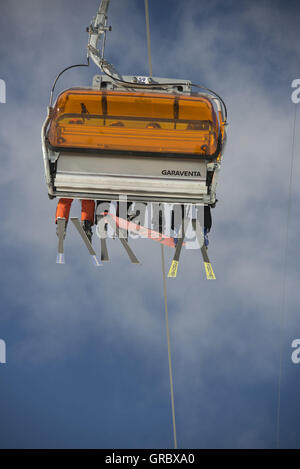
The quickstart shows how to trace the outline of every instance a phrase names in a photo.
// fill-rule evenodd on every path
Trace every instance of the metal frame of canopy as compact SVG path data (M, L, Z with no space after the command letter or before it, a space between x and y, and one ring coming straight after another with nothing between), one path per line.
M116 200L121 196L127 196L128 200L175 203L201 203L214 205L216 201L216 187L226 135L224 126L218 137L218 145L214 155L192 154L175 154L166 152L128 151L105 149L64 148L54 147L50 144L48 137L49 129L54 113L50 106L47 118L42 129L42 147L46 181L50 198L61 197L88 199ZM176 94L179 98L194 96L206 98L212 105L219 122L220 130L225 121L221 103L217 97L208 93L192 93L190 81L169 79L141 77L124 77L128 83L133 83L130 92L139 91L138 87L134 88L136 83L150 82L154 84L151 93L167 93ZM114 79L107 76L95 75L93 82L93 86L90 90L124 90L124 85L119 85Z

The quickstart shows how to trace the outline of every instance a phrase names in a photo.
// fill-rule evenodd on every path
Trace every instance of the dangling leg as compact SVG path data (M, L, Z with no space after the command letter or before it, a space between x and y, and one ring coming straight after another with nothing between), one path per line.
M93 200L89 200L83 199L85 200L81 200L82 207L81 212L81 216L82 226L90 242L91 242L92 238L92 226L94 225L95 211L95 201Z
M56 228L56 232L58 239L58 245L57 264L64 264L64 241L66 233L66 229L69 217L70 210L73 199L67 199L61 198L58 203L56 211L55 222L57 226Z
M178 241L178 236L180 228L182 225L184 221L185 209L183 204L179 205L175 205L171 213L171 233L173 233L175 247L177 245Z
M186 216L184 207L182 204L181 209L182 220L180 229L178 231L178 235L176 235L180 237L174 238L175 250L174 256L173 259L168 275L168 277L176 277L178 268L181 251L183 245L185 234L185 230L189 223L189 220Z
M127 201L122 201L122 200L117 202L116 211L116 215L117 217L128 221L129 220L128 215L131 202ZM118 239L120 236L120 231L118 225L116 228L116 233ZM123 235L125 232L125 238L127 242L128 240L128 232L126 228L126 232L124 231L123 230Z
M211 209L210 206L204 206L204 243L207 248L209 243L208 237L208 233L210 232L212 225Z
M160 234L164 234L165 232L165 227L166 223L165 216L165 204L163 203L152 203L151 209L152 213L152 218L151 222L152 230L155 231Z
M58 203L57 206L56 212L55 223L56 223L58 218L65 218L67 222L68 221L71 205L73 201L73 199L64 198L60 198Z
M65 221L65 229L64 236L65 238L66 229L69 217L71 206L73 199L63 198L61 198L58 203L57 206L56 211L55 222L57 225L57 220L60 219L64 219ZM58 236L58 230L56 230L57 234Z
M105 201L97 200L96 217L97 229L97 233L100 238L101 256L101 261L105 262L109 262L109 258L106 239L108 230L108 222L105 222L104 218L106 214L110 212L110 208L111 202Z
M116 216L119 217L123 218L127 220L129 219L130 206L132 205L132 202L128 201L125 202L121 201L120 203L118 200L116 210ZM121 204L121 208L120 206Z

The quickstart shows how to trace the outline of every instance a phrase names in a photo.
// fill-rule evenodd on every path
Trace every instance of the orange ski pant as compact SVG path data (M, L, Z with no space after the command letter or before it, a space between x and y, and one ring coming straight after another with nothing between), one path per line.
M95 201L91 200L81 200L81 221L88 220L93 224L94 224ZM72 203L74 199L62 198L58 201L56 212L55 223L57 222L57 218L64 218L68 220Z

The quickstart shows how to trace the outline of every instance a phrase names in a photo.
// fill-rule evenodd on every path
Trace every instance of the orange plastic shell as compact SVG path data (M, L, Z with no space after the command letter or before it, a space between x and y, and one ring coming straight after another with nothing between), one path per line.
M202 96L189 96L160 93L116 91L98 91L90 89L70 89L60 94L54 107L48 134L49 144L56 148L73 148L143 152L214 155L217 150L219 132L223 133L223 123L219 119L210 100Z

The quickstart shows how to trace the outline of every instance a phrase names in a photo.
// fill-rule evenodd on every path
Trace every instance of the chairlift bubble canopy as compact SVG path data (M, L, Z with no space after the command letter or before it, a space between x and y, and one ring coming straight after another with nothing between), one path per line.
M42 134L45 169L50 197L62 197L112 200L124 195L133 200L214 204L217 174L220 166L225 140L225 121L220 100L214 95L207 93L192 93L189 81L185 87L175 85L183 80L152 79L157 83L162 82L174 83L173 87L165 87L148 89L130 87L125 89L106 76L96 76L92 88L73 88L63 91L58 97L44 125Z

